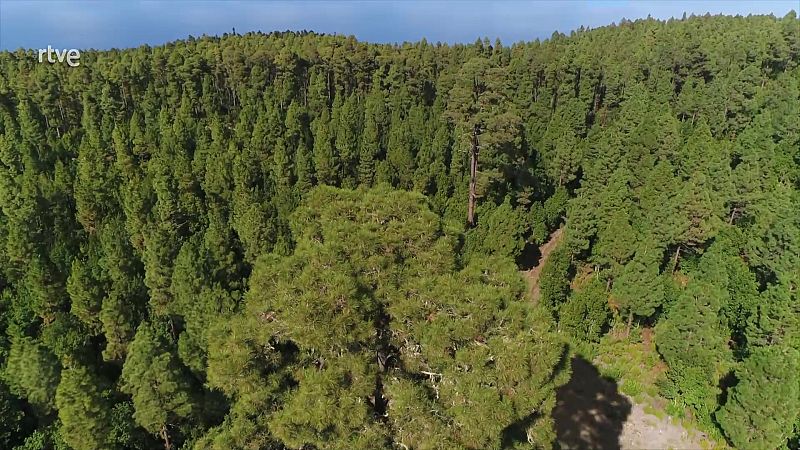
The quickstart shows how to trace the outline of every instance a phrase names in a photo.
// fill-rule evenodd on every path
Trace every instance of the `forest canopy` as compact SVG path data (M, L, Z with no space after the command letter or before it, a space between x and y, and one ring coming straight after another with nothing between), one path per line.
M734 448L800 447L800 21L793 11L785 16L712 16L638 20L511 45L481 39L470 45L437 43L369 44L350 37L295 32L194 37L160 46L82 52L80 67L38 63L34 50L0 53L0 447L12 449L376 449L470 449L553 448L555 391L568 379L571 347L596 342L613 328L653 330L658 357L665 367L659 393ZM542 268L539 297L530 298L520 272L538 258L540 246L558 229L565 236Z

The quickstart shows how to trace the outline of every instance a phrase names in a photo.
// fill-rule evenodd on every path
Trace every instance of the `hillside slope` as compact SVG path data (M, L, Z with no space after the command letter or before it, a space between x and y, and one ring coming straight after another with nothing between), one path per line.
M800 377L800 23L793 12L782 18L707 16L665 21L641 20L511 45L480 40L467 46L419 42L385 46L313 33L255 33L186 39L158 47L82 52L80 67L39 63L33 51L0 52L0 388L1 448L301 448L425 447L441 435L447 448L519 448L553 442L554 391L566 376L569 353L551 333L555 329L578 345L592 346L612 328L634 336L639 326L653 327L657 360L666 366L658 391L717 438L744 449L799 445ZM537 306L518 301L525 287L512 263L563 225L563 239L542 269ZM353 199L379 196L400 199L378 213ZM321 223L313 210L334 209ZM413 298L430 308L419 318Z

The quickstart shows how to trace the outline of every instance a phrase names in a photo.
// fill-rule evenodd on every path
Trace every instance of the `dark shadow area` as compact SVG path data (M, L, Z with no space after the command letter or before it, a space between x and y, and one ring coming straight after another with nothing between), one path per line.
M717 397L717 403L720 405L724 405L727 403L728 395L731 389L737 385L739 380L736 376L734 371L729 371L726 375L721 378L719 382L719 386L720 392Z
M556 448L565 449L586 449L607 450L620 448L620 437L624 424L632 409L630 401L618 391L616 383L612 379L600 376L599 372L589 361L577 356L571 360L572 374L570 381L557 390L557 404L553 411L557 438Z
M524 249L517 258L516 263L520 270L525 271L530 269L538 265L541 259L541 254L539 246L530 242L526 242Z

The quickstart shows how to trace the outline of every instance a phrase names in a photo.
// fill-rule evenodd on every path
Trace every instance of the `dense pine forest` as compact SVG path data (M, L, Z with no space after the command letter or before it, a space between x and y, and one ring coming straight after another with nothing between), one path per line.
M659 365L658 394L724 445L750 450L800 445L800 23L794 11L783 18L707 16L665 21L639 20L511 46L482 39L470 45L362 43L351 37L288 32L192 38L156 47L82 52L79 67L38 62L33 51L0 52L0 447L10 449L520 449L557 447L552 414L557 388L569 380L571 354L607 339L629 340L651 335ZM538 294L532 299L521 272L538 263L540 247L556 229L564 235L542 270Z

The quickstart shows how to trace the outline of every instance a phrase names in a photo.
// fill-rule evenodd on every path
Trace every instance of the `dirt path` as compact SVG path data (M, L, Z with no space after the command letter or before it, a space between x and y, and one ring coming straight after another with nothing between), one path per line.
M536 266L528 270L523 272L524 276L528 283L530 299L534 302L538 301L540 294L539 279L542 268L550 255L560 242L563 235L564 227L562 226L551 234L547 242L540 247L540 258Z

